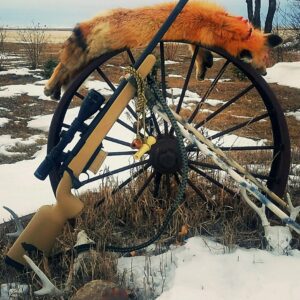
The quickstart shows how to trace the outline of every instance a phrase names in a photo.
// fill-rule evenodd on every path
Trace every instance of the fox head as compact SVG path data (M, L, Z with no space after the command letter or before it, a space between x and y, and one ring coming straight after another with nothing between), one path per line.
M245 48L241 50L238 56L243 62L249 63L262 75L266 75L266 68L268 64L269 59L269 55L270 49L274 48L278 46L283 42L282 38L275 34L263 34L260 32L255 30L253 34L249 39L248 43L245 43Z

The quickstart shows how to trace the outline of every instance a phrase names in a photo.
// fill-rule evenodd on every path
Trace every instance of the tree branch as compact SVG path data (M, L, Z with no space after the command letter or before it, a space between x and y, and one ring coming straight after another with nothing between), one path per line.
M255 0L255 8L253 20L253 24L255 28L261 29L261 21L260 17L261 5L261 0Z
M251 0L246 0L247 6L247 10L248 18L251 23L253 22L253 1Z
M266 33L270 33L272 30L272 26L274 17L276 10L276 0L269 0L269 4L267 16L266 18L264 32Z

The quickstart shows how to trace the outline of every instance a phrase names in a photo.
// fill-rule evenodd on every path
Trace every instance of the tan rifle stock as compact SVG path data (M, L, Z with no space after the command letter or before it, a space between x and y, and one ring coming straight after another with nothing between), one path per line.
M22 244L24 242L32 245L43 252L47 256L50 252L56 239L61 232L66 221L79 215L83 209L84 205L79 198L73 195L71 191L72 187L72 181L69 173L65 171L56 191L56 197L57 203L54 205L47 205L43 206L39 209L25 229L7 253L8 261L23 265L27 264L22 255L26 254ZM68 166L76 177L80 175L91 157L129 102L134 96L135 92L135 88L128 82L124 88L90 135L83 146L78 153L69 164ZM144 78L149 74L155 62L155 57L149 54L138 69L139 74Z

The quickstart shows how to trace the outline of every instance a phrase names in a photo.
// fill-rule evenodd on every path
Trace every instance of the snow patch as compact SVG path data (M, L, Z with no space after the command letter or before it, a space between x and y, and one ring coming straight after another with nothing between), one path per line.
M214 56L213 61L217 61L224 60L224 58L221 58L215 57Z
M84 86L88 89L93 89L99 92L104 96L110 96L114 93L113 92L109 86L108 85L108 84L102 81L96 80L91 80L86 82L85 81ZM117 87L117 85L113 85L116 87Z
M236 115L232 114L231 116L236 118L245 119L250 119L251 117Z
M180 247L176 247L161 255L149 257L138 257L122 258L118 259L118 270L120 274L126 274L126 279L131 280L131 284L142 291L146 288L152 287L156 297L163 291L157 300L180 300L184 299L195 300L201 299L218 300L246 299L259 300L264 300L269 298L270 293L272 293L272 299L278 300L282 299L299 300L300 287L298 283L298 270L295 266L300 263L300 251L292 250L292 256L279 256L263 250L238 248L230 249L205 237L194 237L187 240L186 244Z
M9 109L2 107L0 107L0 110L4 111L8 111L6 112L11 111Z
M45 204L52 204L56 202L49 182L41 181L35 178L33 174L38 166L44 158L46 153L46 145L41 150L36 153L33 160L26 160L18 162L14 164L4 164L0 166L0 188L1 192L0 205L0 223L4 220L10 220L10 214L3 209L2 206L6 206L12 209L20 216L29 214L36 211L40 207Z
M11 69L4 71L0 71L0 75L7 75L11 74L15 75L24 76L28 75L31 76L38 78L43 78L39 75L35 74L37 71L41 71L40 69L32 70L29 69L24 67L25 68L17 68Z
M22 57L16 55L8 54L1 54L1 57L6 60L11 59L21 59Z
M221 83L231 82L233 80L229 78L225 78L223 79L219 79L218 82ZM211 78L213 79L206 79L212 82L216 79Z
M47 100L54 101L49 97L45 96L43 92L44 88L41 84L37 84L33 83L33 84L14 85L10 85L4 86L0 88L0 97L7 98L14 98L23 94L27 95L31 97L38 97L39 100Z
M174 61L170 60L166 60L165 62L165 66L166 65L179 64L179 62Z
M41 138L41 136L39 135L35 135L25 140L21 138L12 138L11 135L1 135L0 138L0 154L7 156L11 156L22 155L25 153L19 152L12 152L10 151L13 147L25 145L30 145L35 144L37 140Z
M213 106L222 105L220 104L224 104L227 102L223 101L214 99L208 99L204 102L207 104Z
M300 61L298 62L283 62L275 64L273 67L267 69L267 75L263 78L269 83L277 83L277 84L291 87L300 89Z
M189 106L190 103L197 103L201 101L201 96L195 92L194 92L187 90L186 91L182 107L184 108L191 109ZM167 93L171 94L173 96L173 100L171 97L167 98L169 106L170 104L174 105L178 105L181 93L182 93L182 89L180 88L169 88L171 89L167 89ZM206 99L204 103L208 105L213 106L221 105L227 102L224 101L215 99Z
M183 76L174 74L169 74L168 77L175 78L183 78Z
M231 134L227 134L227 135L214 139L214 143L218 146L227 147L231 147L236 146L234 147L240 146L238 147L245 146L262 146L266 145L267 141L268 140L263 139L259 140L255 140L250 138L241 137L237 135ZM214 135L219 133L219 131L212 130L207 128L203 128L204 135L207 137L210 137Z
M9 119L7 118L1 117L0 120L0 127L2 127L9 122Z
M30 128L37 129L41 130L45 132L48 132L49 128L53 115L51 114L47 115L34 116L33 120L32 120L27 123L27 126ZM78 110L77 111L78 113Z
M297 111L285 113L286 116L290 116L295 117L296 120L299 121L300 121L300 110L295 110Z

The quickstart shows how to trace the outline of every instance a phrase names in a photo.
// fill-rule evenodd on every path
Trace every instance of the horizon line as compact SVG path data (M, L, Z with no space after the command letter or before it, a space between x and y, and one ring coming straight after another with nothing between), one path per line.
M0 27L1 28L3 28L5 30L9 30L7 31L14 30L27 30L48 31L72 31L73 29L73 27L47 27L45 24L45 27L41 27L37 28L20 26L12 26L10 27L6 26Z

